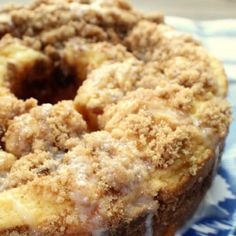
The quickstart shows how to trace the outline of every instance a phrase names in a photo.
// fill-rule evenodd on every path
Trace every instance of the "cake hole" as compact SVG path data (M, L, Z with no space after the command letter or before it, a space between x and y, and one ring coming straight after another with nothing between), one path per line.
M72 66L67 63L62 59L53 63L49 60L45 60L35 61L33 65L29 66L26 68L17 68L15 65L11 64L8 65L8 71L10 72L9 79L9 86L12 92L17 98L25 100L31 98L37 99L39 105L47 103L55 104L63 100L74 100L78 90L87 76L87 69L86 64L81 63L77 62ZM89 112L86 107L75 106L75 109L82 115L88 126L88 130L91 132L99 130L97 117L104 111L96 110ZM54 63L58 66L53 66Z
M10 81L10 86L11 92L15 94L15 96L21 99L25 100L29 98L33 98L37 99L39 104L48 103L55 104L60 101L65 100L73 100L76 95L77 91L83 81L77 78L76 74L72 68L64 68L61 66L52 67L44 63L36 63L33 68L29 69L20 72L12 65L8 65L13 68L9 68L12 73Z

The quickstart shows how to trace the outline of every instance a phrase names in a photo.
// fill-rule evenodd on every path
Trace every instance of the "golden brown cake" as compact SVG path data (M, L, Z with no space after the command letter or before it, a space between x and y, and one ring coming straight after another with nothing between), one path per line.
M27 6L10 5L1 8L0 13L0 210L0 235L84 236L121 235L133 236L172 235L193 213L209 187L217 167L231 120L231 107L225 99L227 92L227 81L222 64L205 50L200 43L189 35L178 32L164 23L163 17L159 14L146 15L134 10L124 0L39 0Z

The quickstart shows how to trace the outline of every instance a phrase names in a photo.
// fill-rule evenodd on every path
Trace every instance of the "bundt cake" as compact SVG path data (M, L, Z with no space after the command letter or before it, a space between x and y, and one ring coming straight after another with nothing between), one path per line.
M66 236L101 236L106 235L121 236L171 236L191 216L209 187L218 165L231 120L231 108L225 98L227 93L227 81L222 64L207 51L201 44L190 35L178 32L164 23L164 18L160 13L148 15L135 10L124 0L38 0L26 6L10 5L1 8L0 15L0 235L13 236L19 235Z

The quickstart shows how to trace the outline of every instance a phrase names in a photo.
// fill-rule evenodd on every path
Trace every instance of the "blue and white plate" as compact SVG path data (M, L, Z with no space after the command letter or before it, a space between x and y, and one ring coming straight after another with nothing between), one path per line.
M176 236L236 236L236 121L235 119L230 128L230 132L226 144L225 149L220 167L212 185L194 216L182 229L177 232ZM173 17L167 17L166 22L179 30L193 34L202 41L212 54L223 61L229 81L229 93L228 98L232 105L233 109L234 117L236 117L236 19L198 22L195 22L188 19Z

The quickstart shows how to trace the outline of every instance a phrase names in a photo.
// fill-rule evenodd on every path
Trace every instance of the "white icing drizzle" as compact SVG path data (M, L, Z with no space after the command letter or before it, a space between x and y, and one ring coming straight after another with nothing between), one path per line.
M149 213L146 218L145 223L145 236L153 236L153 218L154 214L153 213Z
M215 150L216 147L219 142L219 137L215 134L213 133L213 129L209 127L201 127L201 125L202 125L200 120L193 116L191 116L192 121L194 126L198 128L201 132L206 145L213 150Z
M54 155L54 160L59 161L59 162L62 161L65 155L65 153L63 152L59 152Z
M89 5L86 5L75 2L74 2L70 4L70 9L73 11L77 11L77 15L80 17L84 17L82 16L92 10L99 12L101 12L104 10L101 8L101 4L96 2Z
M97 0L89 4L83 4L75 2L70 3L70 10L76 13L79 18L85 17L83 16L85 15L92 11L96 12L101 15L105 15L108 11L109 13L109 9L114 9L113 2L112 0ZM96 23L96 18L93 18L89 20L94 22L92 23Z
M218 135L214 133L212 128L208 128L209 127L205 128L202 128L201 130L206 143L207 143L208 146L213 150L217 149L216 148L218 143L219 143L219 139Z
M215 149L215 156L218 157L220 156L220 145L217 145Z
M30 226L34 225L35 221L34 217L31 215L29 215L29 211L25 208L25 206L11 196L7 197L10 199L13 205L14 211L16 211L19 216L24 222L26 225Z
M10 15L9 14L1 13L0 16L0 23L9 24L7 25L12 25L12 20Z
M109 232L105 229L100 229L92 231L92 236L109 236Z
M31 229L30 233L32 233L29 235L36 236L43 236L43 234L38 231L34 229Z
M215 156L216 160L214 164L213 171L215 175L216 173L218 168L220 155L220 145L217 145L215 149Z
M0 192L4 190L5 186L5 181L7 177L7 172L0 172Z

